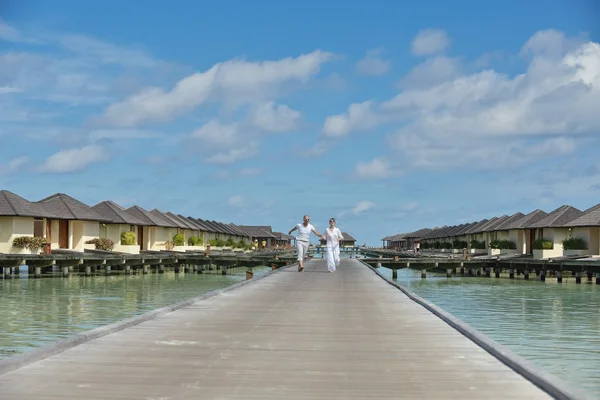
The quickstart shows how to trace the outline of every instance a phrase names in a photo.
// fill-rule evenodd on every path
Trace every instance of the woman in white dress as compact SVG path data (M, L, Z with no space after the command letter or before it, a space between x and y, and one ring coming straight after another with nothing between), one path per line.
M335 272L337 267L340 262L340 242L343 238L341 231L335 226L336 222L334 218L329 219L329 228L326 229L326 256L328 271L331 272Z

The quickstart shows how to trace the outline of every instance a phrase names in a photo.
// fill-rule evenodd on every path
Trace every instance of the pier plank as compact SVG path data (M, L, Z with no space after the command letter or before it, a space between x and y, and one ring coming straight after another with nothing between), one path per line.
M363 399L368 398L455 399L547 399L551 397L379 277L355 259L343 259L337 273L328 273L323 260L306 261L304 273L288 268L258 281L84 344L0 376L0 392L2 400L97 399Z

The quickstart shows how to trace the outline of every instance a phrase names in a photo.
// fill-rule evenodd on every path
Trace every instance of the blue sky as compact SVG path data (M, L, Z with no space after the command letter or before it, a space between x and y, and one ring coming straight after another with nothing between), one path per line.
M600 160L598 156L600 125L600 56L599 7L591 0L489 1L351 2L220 1L214 3L185 1L166 2L58 1L4 1L0 10L0 186L33 201L63 191L90 205L105 200L240 224L270 225L277 231L287 231L307 213L319 230L334 216L340 228L364 243L377 245L383 236L429 227L466 222L541 208L548 212L566 203L584 210L600 201Z

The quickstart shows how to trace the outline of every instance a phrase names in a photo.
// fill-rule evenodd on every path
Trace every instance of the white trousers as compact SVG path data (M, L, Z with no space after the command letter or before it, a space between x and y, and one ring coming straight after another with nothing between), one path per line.
M301 241L297 240L296 242L297 252L298 253L297 258L298 261L305 260L303 259L307 256L308 252L309 243L306 241Z
M326 253L327 267L329 271L336 271L337 266L339 266L340 260L340 249L338 244L336 244L332 246L326 246Z

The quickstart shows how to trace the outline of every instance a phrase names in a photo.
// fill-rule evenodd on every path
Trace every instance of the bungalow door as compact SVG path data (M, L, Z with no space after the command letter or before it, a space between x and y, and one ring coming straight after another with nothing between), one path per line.
M59 220L59 236L58 240L59 248L62 249L68 249L69 245L69 221L67 220Z

